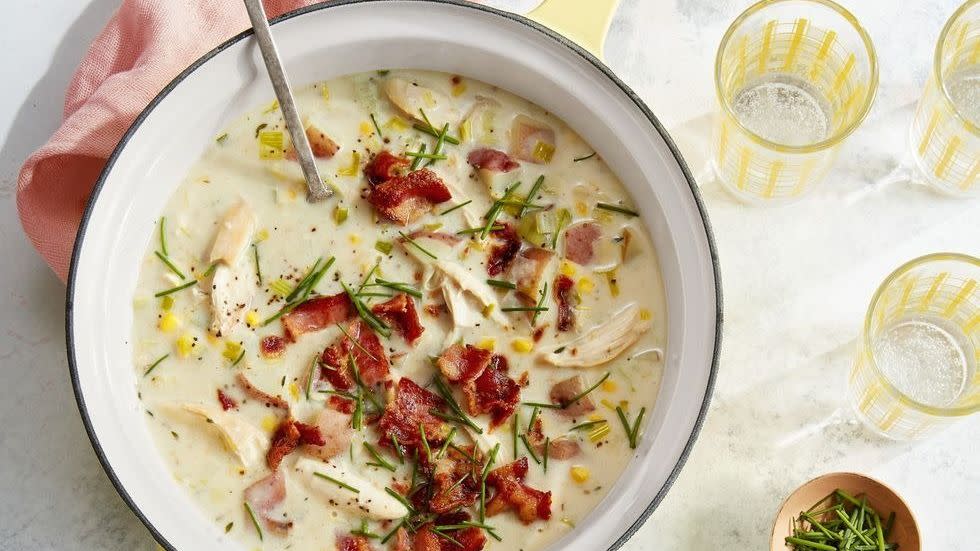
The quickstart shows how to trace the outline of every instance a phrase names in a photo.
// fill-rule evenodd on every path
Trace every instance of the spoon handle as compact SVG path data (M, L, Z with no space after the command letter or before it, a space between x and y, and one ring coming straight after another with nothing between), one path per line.
M306 180L308 189L307 198L309 202L316 202L330 197L333 193L324 183L319 175L311 148L304 129L297 112L295 102L274 41L271 32L261 0L244 0L262 56L276 95Z

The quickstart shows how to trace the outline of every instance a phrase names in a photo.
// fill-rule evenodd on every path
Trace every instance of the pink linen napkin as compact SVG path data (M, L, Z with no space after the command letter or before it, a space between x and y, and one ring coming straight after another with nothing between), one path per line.
M17 205L24 231L49 265L62 280L66 280L75 237L88 197L109 155L137 116L165 85L192 62L223 41L250 26L245 9L240 0L123 0L122 5L89 49L72 80L66 95L63 123L48 142L26 160L18 178ZM269 17L313 3L318 0L263 0Z

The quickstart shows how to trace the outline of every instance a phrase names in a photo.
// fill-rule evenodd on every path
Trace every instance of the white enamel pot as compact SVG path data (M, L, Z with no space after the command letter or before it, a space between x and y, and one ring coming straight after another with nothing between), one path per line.
M421 68L459 74L495 84L540 105L562 118L591 144L625 184L652 235L661 266L667 300L667 339L664 376L655 409L649 417L639 449L614 488L591 515L550 549L589 551L618 548L633 534L663 498L690 451L704 417L715 378L721 331L721 295L718 267L709 224L695 184L675 145L657 119L635 94L596 58L565 38L527 19L474 4L443 0L352 0L323 4L289 14L274 22L273 29L293 83L306 83L357 72L388 68ZM219 129L242 113L274 96L256 47L249 31L227 41L185 70L147 107L122 139L98 181L77 236L70 275L66 311L68 356L78 405L95 450L118 492L166 549L240 550L240 546L210 521L172 477L148 431L138 398L130 344L132 305L138 266L164 203Z

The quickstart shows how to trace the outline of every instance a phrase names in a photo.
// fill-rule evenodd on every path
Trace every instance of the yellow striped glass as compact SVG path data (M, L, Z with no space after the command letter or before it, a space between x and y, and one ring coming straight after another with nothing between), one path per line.
M713 143L712 163L722 184L738 198L748 203L767 204L790 201L810 190L825 174L832 162L838 145L859 126L868 113L877 89L878 71L876 55L868 34L847 10L828 0L764 0L752 6L734 21L722 39L716 58L715 81L720 108Z
M980 356L980 259L956 253L938 253L913 260L895 270L881 285L874 296L867 312L858 357L849 374L849 399L858 417L874 431L886 437L902 440L921 438L964 416L980 411L980 374L977 369Z
M927 181L937 190L955 196L980 196L980 0L971 0L965 4L952 16L943 29L936 47L933 70L918 104L910 132L910 144L916 164Z

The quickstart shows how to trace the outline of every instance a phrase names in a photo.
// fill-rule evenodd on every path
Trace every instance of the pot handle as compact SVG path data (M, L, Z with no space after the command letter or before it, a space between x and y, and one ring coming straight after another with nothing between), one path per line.
M575 42L601 59L603 59L603 47L613 14L620 0L544 0L539 6L527 14L529 18L561 34Z

